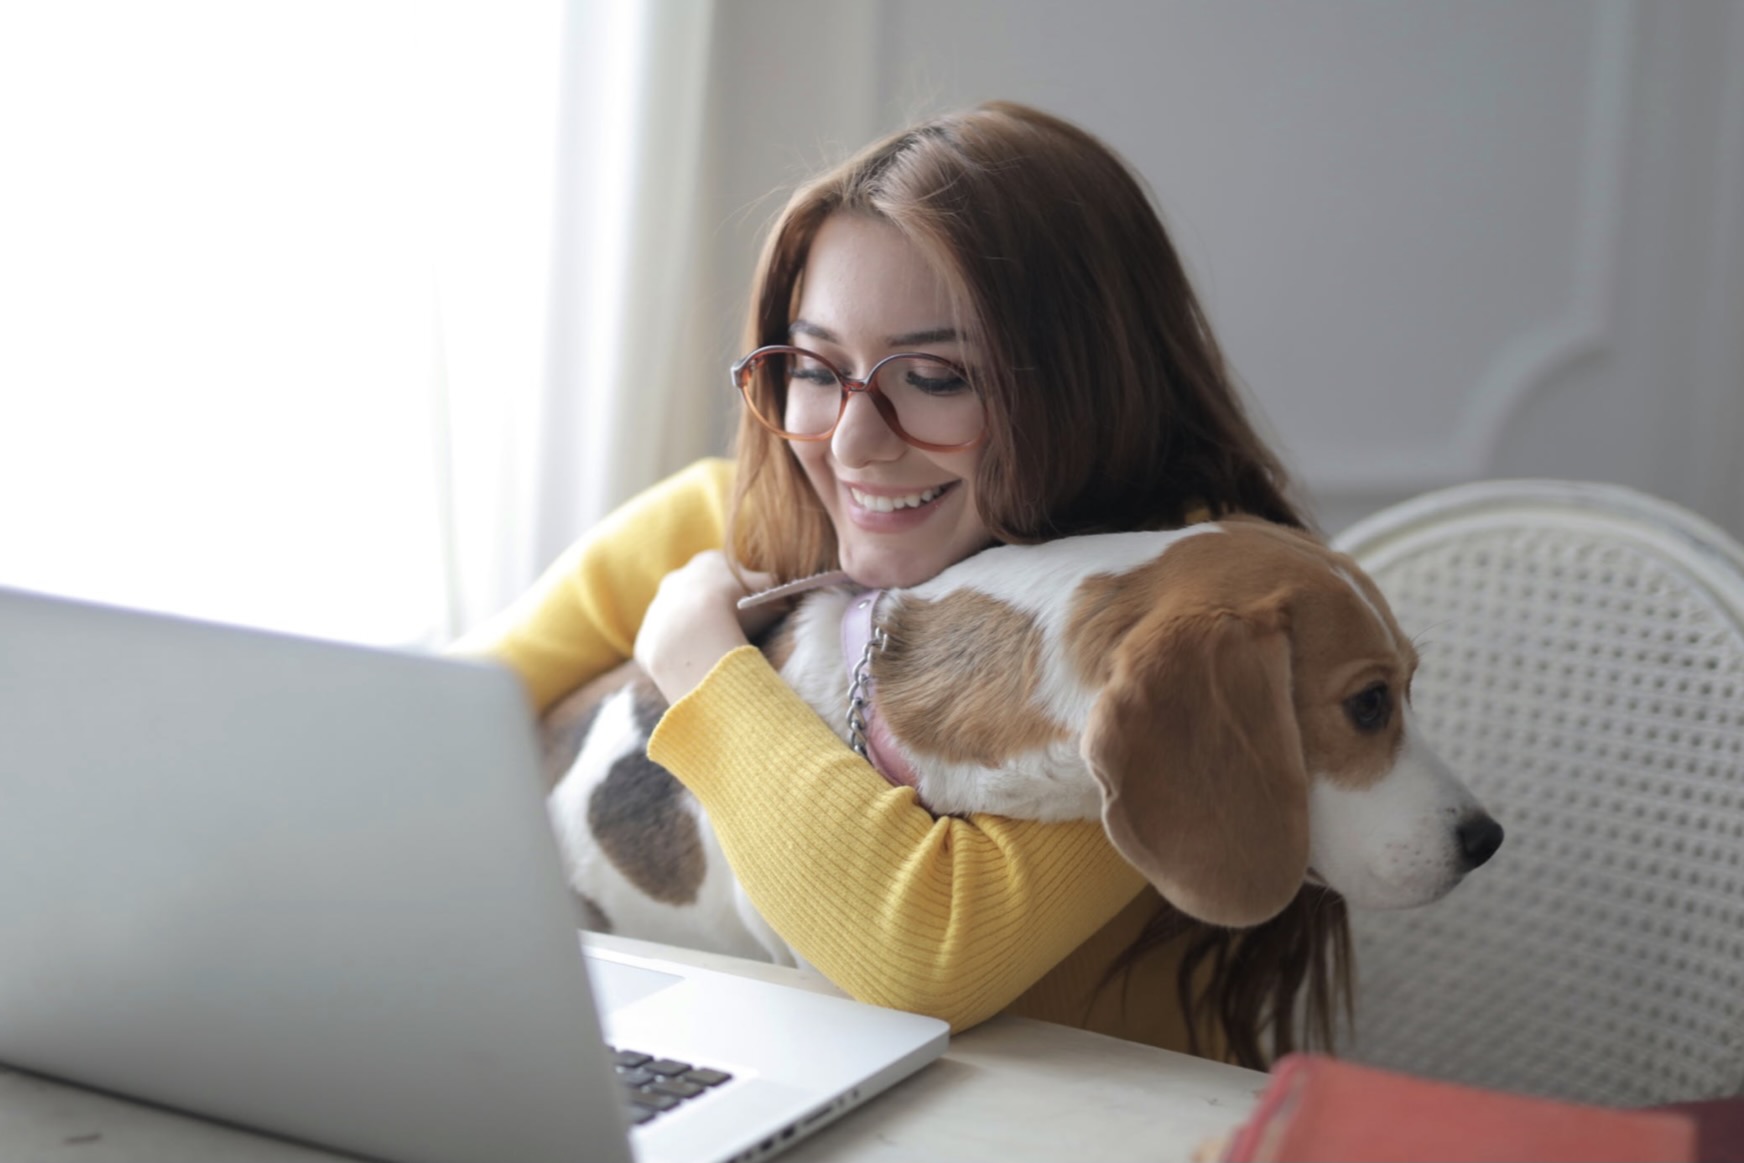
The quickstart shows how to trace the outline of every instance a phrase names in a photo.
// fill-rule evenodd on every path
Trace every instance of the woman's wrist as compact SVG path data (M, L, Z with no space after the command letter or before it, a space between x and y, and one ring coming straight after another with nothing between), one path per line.
M651 658L637 658L669 704L675 703L699 684L721 659L733 650L748 644L748 640L735 621L729 626L693 626L692 631Z
M735 575L723 554L709 550L664 578L642 622L634 648L635 657L669 703L674 703L694 689L726 654L749 643L751 634L779 616L780 607L761 607L752 611L740 611L736 602L747 593L746 584L763 585L769 580L762 575Z

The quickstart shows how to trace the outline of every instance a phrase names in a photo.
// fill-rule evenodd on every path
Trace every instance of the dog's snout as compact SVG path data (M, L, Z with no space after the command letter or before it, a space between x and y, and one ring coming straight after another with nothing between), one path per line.
M1462 821L1455 830L1467 870L1476 869L1488 861L1501 846L1504 836L1504 829L1493 819L1485 814Z

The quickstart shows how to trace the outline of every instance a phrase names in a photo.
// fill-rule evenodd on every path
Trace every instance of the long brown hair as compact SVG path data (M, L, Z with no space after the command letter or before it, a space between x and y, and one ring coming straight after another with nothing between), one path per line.
M1265 1069L1270 1060L1306 1045L1329 1048L1335 1044L1340 1016L1348 1016L1353 1008L1352 953L1345 900L1329 888L1305 884L1286 908L1272 919L1244 931L1205 925L1162 903L1131 944L1110 963L1099 988L1129 990L1131 976L1146 953L1163 945L1179 944L1176 996L1187 1029L1190 1053L1201 1054L1219 1044L1226 1059L1254 1069Z
M1207 319L1145 186L1112 150L1077 126L1020 104L997 102L939 116L879 141L797 189L769 232L754 280L746 349L787 341L811 244L824 220L836 213L868 214L892 225L928 259L955 303L958 329L977 353L969 372L985 402L989 431L975 481L981 520L998 541L1026 544L1079 533L1177 526L1196 511L1252 514L1289 525L1303 525L1280 462L1255 432ZM787 581L837 566L832 523L786 443L742 414L728 540L738 561ZM1231 1048L1256 1046L1258 1014L1241 998L1281 1000L1249 974L1214 973L1204 1004L1218 1010ZM1300 910L1288 910L1275 924L1290 949L1309 949L1316 966L1337 950L1321 924L1307 929ZM1280 965L1259 976L1285 988L1288 1011L1304 978ZM1159 920L1132 951L1180 935L1181 924ZM1229 941L1207 934L1206 957Z

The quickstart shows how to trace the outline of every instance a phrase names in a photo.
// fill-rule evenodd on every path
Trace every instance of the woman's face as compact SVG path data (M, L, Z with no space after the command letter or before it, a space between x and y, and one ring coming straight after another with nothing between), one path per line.
M986 546L991 539L977 512L974 480L983 449L949 453L929 453L905 443L885 422L869 397L855 392L830 440L789 444L834 524L842 567L860 584L880 588L915 585ZM894 352L930 352L972 368L977 355L957 334L946 289L920 254L892 225L868 216L838 213L825 220L812 243L804 273L801 299L787 342L817 353L851 377L862 379L877 361Z

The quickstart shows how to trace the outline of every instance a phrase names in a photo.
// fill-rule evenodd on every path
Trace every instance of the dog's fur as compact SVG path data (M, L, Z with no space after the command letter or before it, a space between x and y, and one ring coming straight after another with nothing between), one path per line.
M882 716L893 740L915 769L920 800L937 815L987 813L1048 821L1100 818L1113 843L1176 911L1215 927L1251 928L1280 914L1308 881L1326 884L1357 907L1410 907L1440 898L1495 849L1501 831L1413 729L1408 693L1418 656L1375 585L1354 562L1300 531L1245 518L1165 532L1106 534L985 550L915 588L886 592L878 612L889 642L871 661ZM616 672L571 696L546 719L552 810L574 886L598 929L791 963L793 955L739 891L700 806L644 750L664 705L648 680ZM805 595L766 649L784 677L844 738L849 679L839 626L853 591L837 587Z

